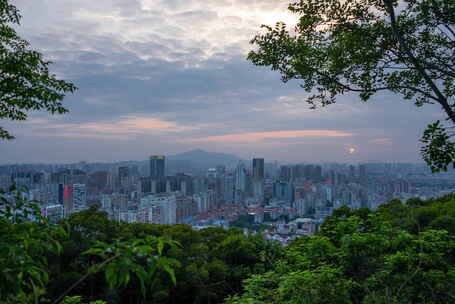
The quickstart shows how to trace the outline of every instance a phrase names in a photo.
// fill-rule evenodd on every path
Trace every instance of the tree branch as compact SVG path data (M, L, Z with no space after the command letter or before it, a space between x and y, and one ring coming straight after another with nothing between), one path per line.
M442 25L451 33L454 38L455 38L455 32L449 25L445 24Z
M334 82L348 91L357 92L372 92L370 91L377 92L375 91L393 90L406 89L414 91L419 93L425 96L438 102L439 103L440 102L438 98L420 89L414 87L406 86L391 86L375 87L370 90L359 88L354 88L348 85L343 83L337 79L336 78L332 78L325 75L318 70L314 69L314 72L318 74L323 77L326 77L329 81Z
M383 0L385 5L386 10L390 17L391 27L394 35L397 39L400 45L411 62L416 68L418 72L419 72L436 95L438 103L442 106L444 110L449 117L451 121L455 124L455 113L450 106L447 99L429 76L426 71L412 53L403 37L399 32L397 26L395 13L393 4L394 5L392 0Z
M70 292L76 287L84 281L93 273L90 272L88 272L76 282L72 285L55 300L52 304L57 304ZM99 265L98 266L99 269L103 268L104 266L113 260L120 256L120 253L109 258L104 261Z

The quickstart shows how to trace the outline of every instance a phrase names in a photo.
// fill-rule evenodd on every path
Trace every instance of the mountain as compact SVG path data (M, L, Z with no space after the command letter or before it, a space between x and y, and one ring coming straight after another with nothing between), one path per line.
M231 166L236 164L243 159L235 155L223 153L213 152L209 152L199 149L190 151L170 156L169 155L167 159L170 161L183 162L189 162L200 166L207 167L214 167L217 165L222 165Z

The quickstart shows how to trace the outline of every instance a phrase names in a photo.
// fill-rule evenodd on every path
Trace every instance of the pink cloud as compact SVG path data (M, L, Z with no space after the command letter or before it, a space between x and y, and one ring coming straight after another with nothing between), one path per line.
M172 131L180 128L176 123L159 120L160 119L150 118L125 117L115 123L98 123L94 122L77 125L72 125L69 127L77 129L81 131L85 131L103 133L118 133L122 134L129 133L142 133L142 132L155 130L160 131Z
M64 131L58 131L56 132L36 132L35 131L34 136L43 136L47 137L48 136L61 137L75 139L105 139L126 140L131 140L135 139L135 137L126 135L110 134L94 133L84 133Z
M260 142L267 139L287 139L294 138L317 137L349 137L354 135L347 132L335 130L289 130L287 131L279 131L261 132L245 133L229 134L217 136L211 136L199 138L192 138L181 140L184 142L202 142L223 143L256 142Z
M176 133L200 128L195 126L188 126L180 125L174 122L164 121L157 118L147 118L135 116L123 116L118 121L106 123L102 122L91 122L76 124L68 123L52 124L41 122L43 124L35 130L34 134L38 136L55 136L71 138L80 138L119 139L134 139L136 135L149 134L151 133L156 134Z

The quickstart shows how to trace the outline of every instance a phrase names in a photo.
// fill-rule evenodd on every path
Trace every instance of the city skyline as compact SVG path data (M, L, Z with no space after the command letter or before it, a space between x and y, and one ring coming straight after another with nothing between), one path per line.
M389 161L385 160L364 160L352 158L345 161L324 160L318 161L312 161L307 159L293 160L286 160L270 159L255 155L245 157L232 153L227 153L203 150L201 149L196 149L187 151L174 154L151 155L154 156L158 156L167 158L170 157L178 157L187 153L199 152L211 154L211 153L222 154L227 156L236 157L238 161L222 161L218 163L222 165L230 162L235 167L239 162L251 162L251 169L253 172L253 160L258 159L263 159L265 164L291 165L296 164L351 164L356 165L372 163L397 164L397 163L423 165L426 165L424 161L417 159L416 161L408 160ZM142 162L150 168L150 152L142 158L135 159L101 160L80 160L64 162L66 161L59 162L57 161L27 162L0 162L0 166L29 165L66 165L86 163L89 164L119 164L133 162ZM193 163L196 161L184 159L189 163ZM175 160L172 158L171 162ZM181 161L179 158L177 161ZM211 166L214 168L217 166Z
M314 235L324 218L343 205L353 209L366 208L374 210L386 202L396 198L405 201L435 197L452 193L455 188L454 170L434 175L424 164L396 163L367 163L354 165L344 163L314 164L310 163L284 164L271 163L262 158L257 157L247 160L237 159L237 164L225 165L223 159L219 157L208 166L190 162L187 154L186 161L173 163L168 156L151 154L147 161L111 164L83 163L56 166L36 165L23 166L9 165L0 166L0 190L10 189L12 185L25 191L27 198L40 202L41 213L52 222L90 208L99 208L109 219L123 223L186 224L197 230L209 227L220 227L227 229L232 226L250 230L266 226L267 236L285 244L299 236ZM204 157L208 158L211 154L203 151L195 151L192 156ZM234 160L228 155L224 155L226 160Z
M434 175L422 165L377 163L353 165L345 164L301 164L264 166L264 158L251 158L248 163L242 162L231 168L221 165L192 172L164 172L168 165L165 156L151 154L148 165L131 164L101 166L87 163L68 167L64 166L0 166L0 189L7 189L14 185L25 190L28 197L41 202L43 215L60 217L69 215L96 205L109 214L110 218L120 221L169 224L186 223L194 226L205 225L210 218L223 226L229 225L223 216L227 215L232 222L241 213L253 214L256 221L262 222L266 212L275 220L282 214L291 218L310 216L314 219L321 220L335 209L343 205L356 209L363 207L377 209L381 204L394 198L409 199L416 197L426 198L449 193L454 186L453 170L444 174Z
M419 138L427 124L442 117L438 107L429 105L420 109L392 94L379 95L370 102L362 104L355 95L345 95L335 104L324 109L310 110L304 100L307 95L297 82L281 83L279 74L252 65L245 58L251 47L248 43L263 23L271 24L282 19L292 25L296 17L286 13L287 1L214 1L209 5L200 0L191 0L180 3L173 1L105 1L72 0L63 2L54 0L16 0L15 4L24 16L17 32L52 61L51 71L77 85L80 90L63 100L70 113L52 117L44 113L33 113L28 121L1 123L16 136L16 140L0 143L0 163L58 162L140 160L152 153L168 155L200 148L211 151L231 153L247 159L259 155L269 159L287 162L303 160L314 162L328 161L351 162L378 161L403 161L422 162L419 153ZM218 34L222 27L223 37Z

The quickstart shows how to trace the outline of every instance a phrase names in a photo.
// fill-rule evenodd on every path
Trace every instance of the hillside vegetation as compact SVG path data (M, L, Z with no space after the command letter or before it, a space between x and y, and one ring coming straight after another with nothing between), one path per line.
M65 298L65 304L101 300L111 303L269 303L450 303L455 301L455 195L425 201L413 199L406 202L392 201L375 211L366 209L352 210L343 206L325 220L316 236L299 238L285 248L258 235L246 236L238 229L209 228L197 231L186 225L125 224L108 220L105 214L94 208L73 215L58 224L49 223L37 213L36 204L22 200L18 192L15 198L3 192L0 231L0 303L43 303L47 300L58 304L66 296L80 296L80 298Z
M395 200L381 206L379 210L373 212L367 209L351 210L345 207L336 210L333 215L326 218L316 236L299 238L285 249L284 258L279 261L273 271L258 275L254 275L246 281L244 294L231 298L228 302L232 304L245 303L453 303L455 299L455 195L450 195L437 199L425 201L413 198L405 203Z

